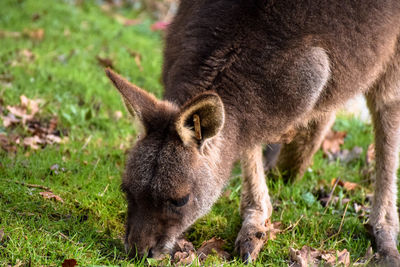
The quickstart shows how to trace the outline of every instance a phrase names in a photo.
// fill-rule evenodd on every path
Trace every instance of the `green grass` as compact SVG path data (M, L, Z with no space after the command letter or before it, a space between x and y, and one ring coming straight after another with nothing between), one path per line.
M45 119L57 114L60 120L58 128L68 136L69 141L62 145L48 146L37 151L19 147L16 154L0 151L0 229L4 228L5 236L0 243L0 265L14 264L21 262L26 265L61 265L64 259L75 258L81 266L94 265L116 265L143 264L144 261L130 261L124 251L122 241L126 211L126 203L119 188L125 153L136 133L118 94L109 83L97 61L96 56L111 58L116 70L136 84L161 97L163 88L159 82L162 58L162 36L150 30L151 20L133 10L125 8L115 11L131 17L140 16L144 23L128 27L121 25L102 11L98 5L85 1L78 6L72 1L1 0L0 5L0 31L20 32L44 28L45 38L39 42L26 37L0 37L0 77L11 77L10 85L0 78L0 97L7 106L19 103L19 96L23 94L30 98L42 98L44 102L41 107L40 117ZM288 265L289 247L300 248L304 245L325 249L350 250L352 262L362 257L370 243L362 224L354 210L352 202L365 203L365 195L371 191L371 186L362 182L363 188L349 193L340 188L336 188L335 195L352 198L341 231L336 237L328 238L338 232L344 210L344 205L332 205L325 214L324 209L313 194L321 184L329 184L332 178L339 177L344 180L359 182L365 179L362 174L365 152L372 139L372 127L355 119L342 116L335 125L335 129L348 131L344 148L359 146L364 149L363 157L347 164L337 162L329 163L319 151L314 158L314 163L302 180L293 184L285 185L281 179L269 179L268 183L274 204L273 220L282 221L284 229L298 220L297 226L281 234L275 239L268 242L255 264L259 266ZM226 192L214 206L210 213L196 222L187 232L187 237L197 246L215 235L227 240L226 250L232 252L236 235L240 228L239 206L240 186L240 168L236 166ZM23 186L12 181L46 185L64 199L64 203L45 200L38 193L44 190ZM129 48L142 54L142 72L129 54ZM36 57L34 61L21 60L20 52L23 48L32 51ZM26 129L21 127L11 130L0 125L0 131L8 135L26 133ZM56 174L49 169L56 163L64 170ZM123 111L123 119L115 120L114 115L115 111ZM206 264L222 263L217 259L211 258ZM236 258L229 264L240 265L241 261Z

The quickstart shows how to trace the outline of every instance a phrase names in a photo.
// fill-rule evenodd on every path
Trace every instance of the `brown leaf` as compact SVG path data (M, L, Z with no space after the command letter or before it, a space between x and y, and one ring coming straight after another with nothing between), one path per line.
M65 259L62 264L62 267L72 267L77 266L77 261L74 259Z
M0 133L0 147L4 150L8 152L16 152L17 148L16 147L13 143L12 138L10 138L4 134L2 133Z
M21 95L20 97L21 105L23 108L33 116L39 111L39 106L43 101L44 100L38 99L30 99L25 96L26 95Z
M1 117L3 121L3 125L4 127L8 127L18 123L20 122L20 119L16 118L16 116L10 112L10 113L7 114L7 116L1 116Z
M96 56L96 58L99 64L100 65L106 68L108 67L113 68L113 63L112 59L108 58L104 58L99 56Z
M178 246L179 250L179 251L184 252L194 251L194 247L192 243L182 238L177 240L176 245Z
M66 138L62 139L61 137L51 134L47 134L49 135L46 135L45 140L47 144L62 143L67 140Z
M334 262L335 265L342 264L345 266L349 266L350 264L350 253L345 249L337 253L337 258L336 262Z
M355 188L359 187L359 185L355 183L346 181L339 180L338 184L337 185L342 187L346 189L347 191L351 191L357 189ZM332 186L336 183L336 179L338 178L334 178L335 179L332 179L331 184Z
M177 265L187 265L192 264L195 259L196 259L196 253L195 255L194 251L184 252L179 252L179 251L175 253L174 258L174 263Z
M180 265L178 264L185 265L190 264L196 259L196 255L194 251L194 247L192 243L182 238L178 240L176 244L178 248L178 249L177 253L176 251L173 257L174 261L175 264Z
M375 146L374 144L370 144L368 147L366 155L366 163L367 165L371 165L375 160Z
M55 116L53 116L50 121L47 131L49 133L51 133L55 131L57 127L58 123L58 118Z
M28 99L25 95L21 95L20 100L21 104L18 106L7 106L7 110L15 117L18 117L22 119L22 123L25 125L27 121L29 121L33 119L35 115L39 110L39 105L42 101L41 99L31 100L33 99ZM9 120L8 122L7 120L7 127L13 123L17 122L16 120L11 117L13 116L7 116Z
M33 40L39 41L43 40L45 33L44 29L40 28L39 29L33 30L25 30L24 33L26 33L29 37L30 38Z
M282 228L282 223L280 222L273 222L272 224L270 219L267 219L265 223L266 229L266 233L267 231L268 236L267 240L274 240L276 239L276 235L280 233L281 232L282 232L281 226Z
M301 250L297 250L292 248L291 247L289 252L292 263L291 267L292 266L298 267L331 266L336 266L341 265L346 267L350 265L350 256L349 252L345 249L342 251L336 251L332 250L326 251L321 251L307 246L303 246Z
M39 137L35 135L36 136L30 137L28 137L24 138L23 143L26 147L29 147L35 150L39 149L40 147L39 145L43 144L46 142Z
M55 193L49 192L41 192L39 193L43 198L48 199L53 199L55 200L63 203L64 202L62 198L57 195L53 194Z
M289 248L289 252L291 260L294 263L290 265L292 266L297 267L309 267L318 266L318 262L316 262L316 258L321 254L315 249L307 246L303 246L301 250L293 249L294 248Z
M347 133L343 131L338 132L334 131L331 130L326 136L323 142L322 143L322 148L323 152L327 155L334 153L336 153L340 151L340 146L345 143L344 142L344 138L346 137Z
M215 253L218 256L226 260L230 258L230 254L222 249L225 243L225 241L219 238L214 237L208 241L204 241L201 246L197 251L197 255L198 255L200 261L202 261L206 259L208 255Z

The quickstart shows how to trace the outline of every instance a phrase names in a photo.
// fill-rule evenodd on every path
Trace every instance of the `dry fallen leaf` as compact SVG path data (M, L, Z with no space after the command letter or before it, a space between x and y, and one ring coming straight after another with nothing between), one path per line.
M39 137L35 135L36 136L31 137L27 137L23 139L23 144L27 147L29 147L35 150L39 149L40 147L40 145L44 144L44 141Z
M62 264L62 267L73 267L77 266L77 261L74 259L65 259Z
M321 251L307 246L303 246L301 250L290 248L289 254L292 262L291 266L297 267L332 266L346 266L346 267L350 265L350 256L349 252L345 249L341 251L336 251L332 250L326 251Z
M129 54L134 58L135 62L138 67L140 71L143 71L143 68L141 64L142 55L138 52L131 50L129 50Z
M16 147L13 143L13 137L10 137L2 133L0 133L0 148L1 148L7 152L11 153L12 152L16 152L17 148Z
M274 240L276 239L276 235L283 231L282 230L281 227L282 227L282 223L280 222L275 222L271 223L270 219L267 219L265 223L266 228L266 232L268 235L267 241L268 240Z
M194 247L192 243L182 238L180 240L179 238L177 242L176 243L177 247L178 245L179 251L184 252L194 251Z
M23 124L25 125L27 121L29 121L33 119L36 114L39 110L39 106L42 101L41 99L28 99L25 95L21 95L20 100L21 104L17 106L7 106L7 109L12 115L7 116L8 119L6 128L7 127L13 123L18 123L17 118L21 118Z
M174 257L174 261L175 265L187 265L192 264L195 259L196 259L196 255L195 255L194 251L185 252L181 252L179 251L175 253Z
M10 112L6 115L8 116L1 116L1 117L3 121L3 126L7 128L8 127L14 124L16 124L20 122L20 119L16 118L16 116Z
M211 254L216 253L216 255L226 260L230 258L230 254L222 249L225 243L225 241L219 238L214 237L208 241L204 241L201 246L197 251L197 254L200 260L201 261L206 260L207 256Z
M24 30L24 33L29 36L32 40L41 41L44 37L45 33L44 29L40 28L39 29L33 30Z
M354 190L359 187L359 185L355 183L346 181L339 180L338 184L337 185L342 187L346 189L347 191L351 191ZM331 184L332 186L336 183L336 179L338 178L334 178L335 179L332 179Z
M345 143L344 142L344 138L346 137L347 133L343 131L338 132L334 131L330 131L326 136L323 142L322 143L322 148L323 152L327 155L337 153L340 151L340 146Z
M48 144L63 143L67 141L67 137L60 138L61 131L57 130L58 120L56 116L54 116L49 120L38 120L36 117L40 110L40 104L44 101L40 99L29 99L24 95L20 95L20 104L13 106L8 105L7 108L8 113L5 117L3 110L1 108L0 117L5 127L13 127L21 123L23 126L31 136L19 136L16 138L1 136L0 140L2 148L8 151L14 146L11 144L22 144L26 147L29 147L33 149L38 149L47 145Z
M196 255L194 249L194 247L192 243L182 238L178 240L176 244L178 248L178 251L174 254L173 258L176 265L185 265L190 264L196 259Z
M54 194L54 193L46 191L47 192L41 192L39 193L43 198L48 199L53 199L55 200L63 203L64 202L62 198L57 195Z

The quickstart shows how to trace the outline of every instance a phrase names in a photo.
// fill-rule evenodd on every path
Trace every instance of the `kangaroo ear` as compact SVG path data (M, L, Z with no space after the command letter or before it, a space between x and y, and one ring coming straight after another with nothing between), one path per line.
M120 93L130 114L136 118L146 127L146 122L151 121L151 117L157 109L160 101L153 95L138 87L132 84L125 79L121 76L113 71L109 68L105 69L106 74Z
M199 95L184 104L176 120L175 126L178 133L185 144L196 143L200 144L205 140L214 136L217 135L223 126L224 122L224 109L223 104L220 98L217 94L211 92L207 92Z

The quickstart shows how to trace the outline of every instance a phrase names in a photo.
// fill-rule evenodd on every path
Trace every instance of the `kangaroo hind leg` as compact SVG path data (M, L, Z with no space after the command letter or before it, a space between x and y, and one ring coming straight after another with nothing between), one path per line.
M376 175L375 190L369 224L371 232L374 238L377 249L383 264L387 266L400 266L400 255L397 249L397 238L399 230L399 221L397 207L397 173L399 157L400 133L400 47L398 56L388 67L386 71L372 89L366 95L368 104L372 117L374 126L375 136L376 166Z

